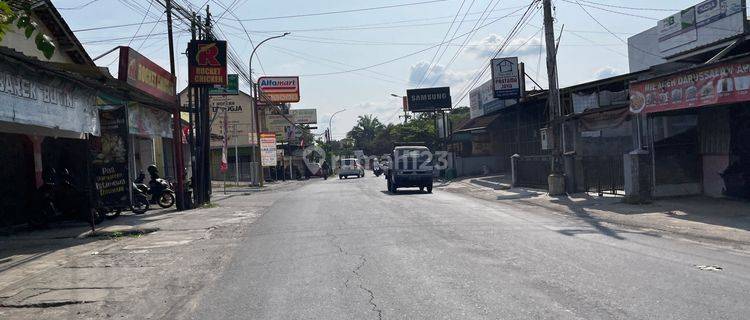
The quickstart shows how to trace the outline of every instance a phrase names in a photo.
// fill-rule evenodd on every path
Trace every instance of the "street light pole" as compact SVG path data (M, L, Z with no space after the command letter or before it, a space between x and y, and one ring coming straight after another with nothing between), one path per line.
M328 142L330 143L332 133L331 129L332 125L332 120L335 115L342 112L346 111L346 109L342 109L334 113L329 117L328 135L329 140Z
M257 46L254 47L251 53L249 63L249 70L250 84L253 91L253 110L255 122L256 140L255 150L254 154L255 158L255 162L258 168L257 172L259 186L262 187L264 182L262 165L261 164L260 139L260 122L258 110L259 110L258 101L258 86L254 82L252 76L252 63L255 52L262 44L270 40L283 37L291 33L286 32L281 35L269 37L260 42Z
M390 95L393 97L401 98L403 102L403 106L404 110L403 109L404 115L402 116L398 116L404 118L404 123L405 125L408 121L408 120L410 117L407 112L407 104L406 97L391 93Z

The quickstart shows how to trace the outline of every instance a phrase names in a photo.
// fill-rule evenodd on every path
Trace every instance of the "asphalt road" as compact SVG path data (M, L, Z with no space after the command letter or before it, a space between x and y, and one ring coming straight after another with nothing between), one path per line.
M385 180L370 175L362 179L317 181L279 197L257 221L249 227L226 268L214 284L200 291L189 314L196 319L750 319L750 254L722 247L682 240L644 231L627 231L572 217L562 216L531 207L517 206L512 200L491 202L437 190L432 194L405 192L393 196L386 192ZM700 270L699 265L718 265L723 271Z

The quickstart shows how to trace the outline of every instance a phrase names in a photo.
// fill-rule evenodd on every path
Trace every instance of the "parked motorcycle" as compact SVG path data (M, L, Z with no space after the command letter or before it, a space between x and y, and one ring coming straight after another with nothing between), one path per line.
M101 215L108 219L113 219L120 216L121 212L125 210L131 211L135 214L139 215L144 213L149 210L150 206L148 196L138 189L137 185L133 182L132 187L133 192L131 196L131 204L127 206L102 206L96 209Z
M149 186L144 183L145 175L142 171L134 182L134 188L146 195L150 195L151 197L150 203L158 204L161 208L168 208L175 204L175 194L171 185L166 179L157 178L151 181Z
M74 185L72 177L67 169L64 169L59 177L54 169L49 168L43 176L43 185L38 188L34 197L33 210L28 222L33 228L42 228L47 226L49 222L71 219L76 219L89 222L93 220L93 223L97 224L103 221L104 216L94 209L89 206L89 202L85 194Z

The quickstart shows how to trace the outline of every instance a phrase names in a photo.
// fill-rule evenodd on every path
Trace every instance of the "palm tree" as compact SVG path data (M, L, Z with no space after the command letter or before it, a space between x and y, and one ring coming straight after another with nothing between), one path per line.
M371 115L363 115L358 117L357 124L347 133L347 137L353 139L355 144L355 148L363 150L367 155L372 151L373 143L379 132L383 131L385 127L377 118L370 114Z

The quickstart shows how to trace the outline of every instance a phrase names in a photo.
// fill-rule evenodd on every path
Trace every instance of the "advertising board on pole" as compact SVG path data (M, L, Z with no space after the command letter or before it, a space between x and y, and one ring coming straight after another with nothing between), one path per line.
M276 134L272 132L261 132L260 137L261 166L276 166L277 162L276 141Z
M282 77L260 77L258 80L258 86L260 94L259 100L263 102L272 104L277 103L294 103L300 101L300 96L299 77L293 76L286 76Z
M452 102L450 92L450 87L437 87L433 88L411 89L407 90L407 105L410 112L431 112L444 109L450 109L452 106Z
M218 85L225 86L227 83L227 45L226 41L210 40L191 40L188 46L188 79L189 85Z
M152 61L148 59L130 47L124 46L120 46L119 59L118 79L127 83L132 86L141 90L163 102L171 104L176 103L175 88L176 79L173 75Z
M228 74L227 77L227 82L226 86L216 85L213 87L209 88L209 95L239 95L239 80L237 74Z
M507 57L504 58L491 59L492 83L493 83L494 97L500 99L519 99L521 96L521 77L519 71L518 57Z

